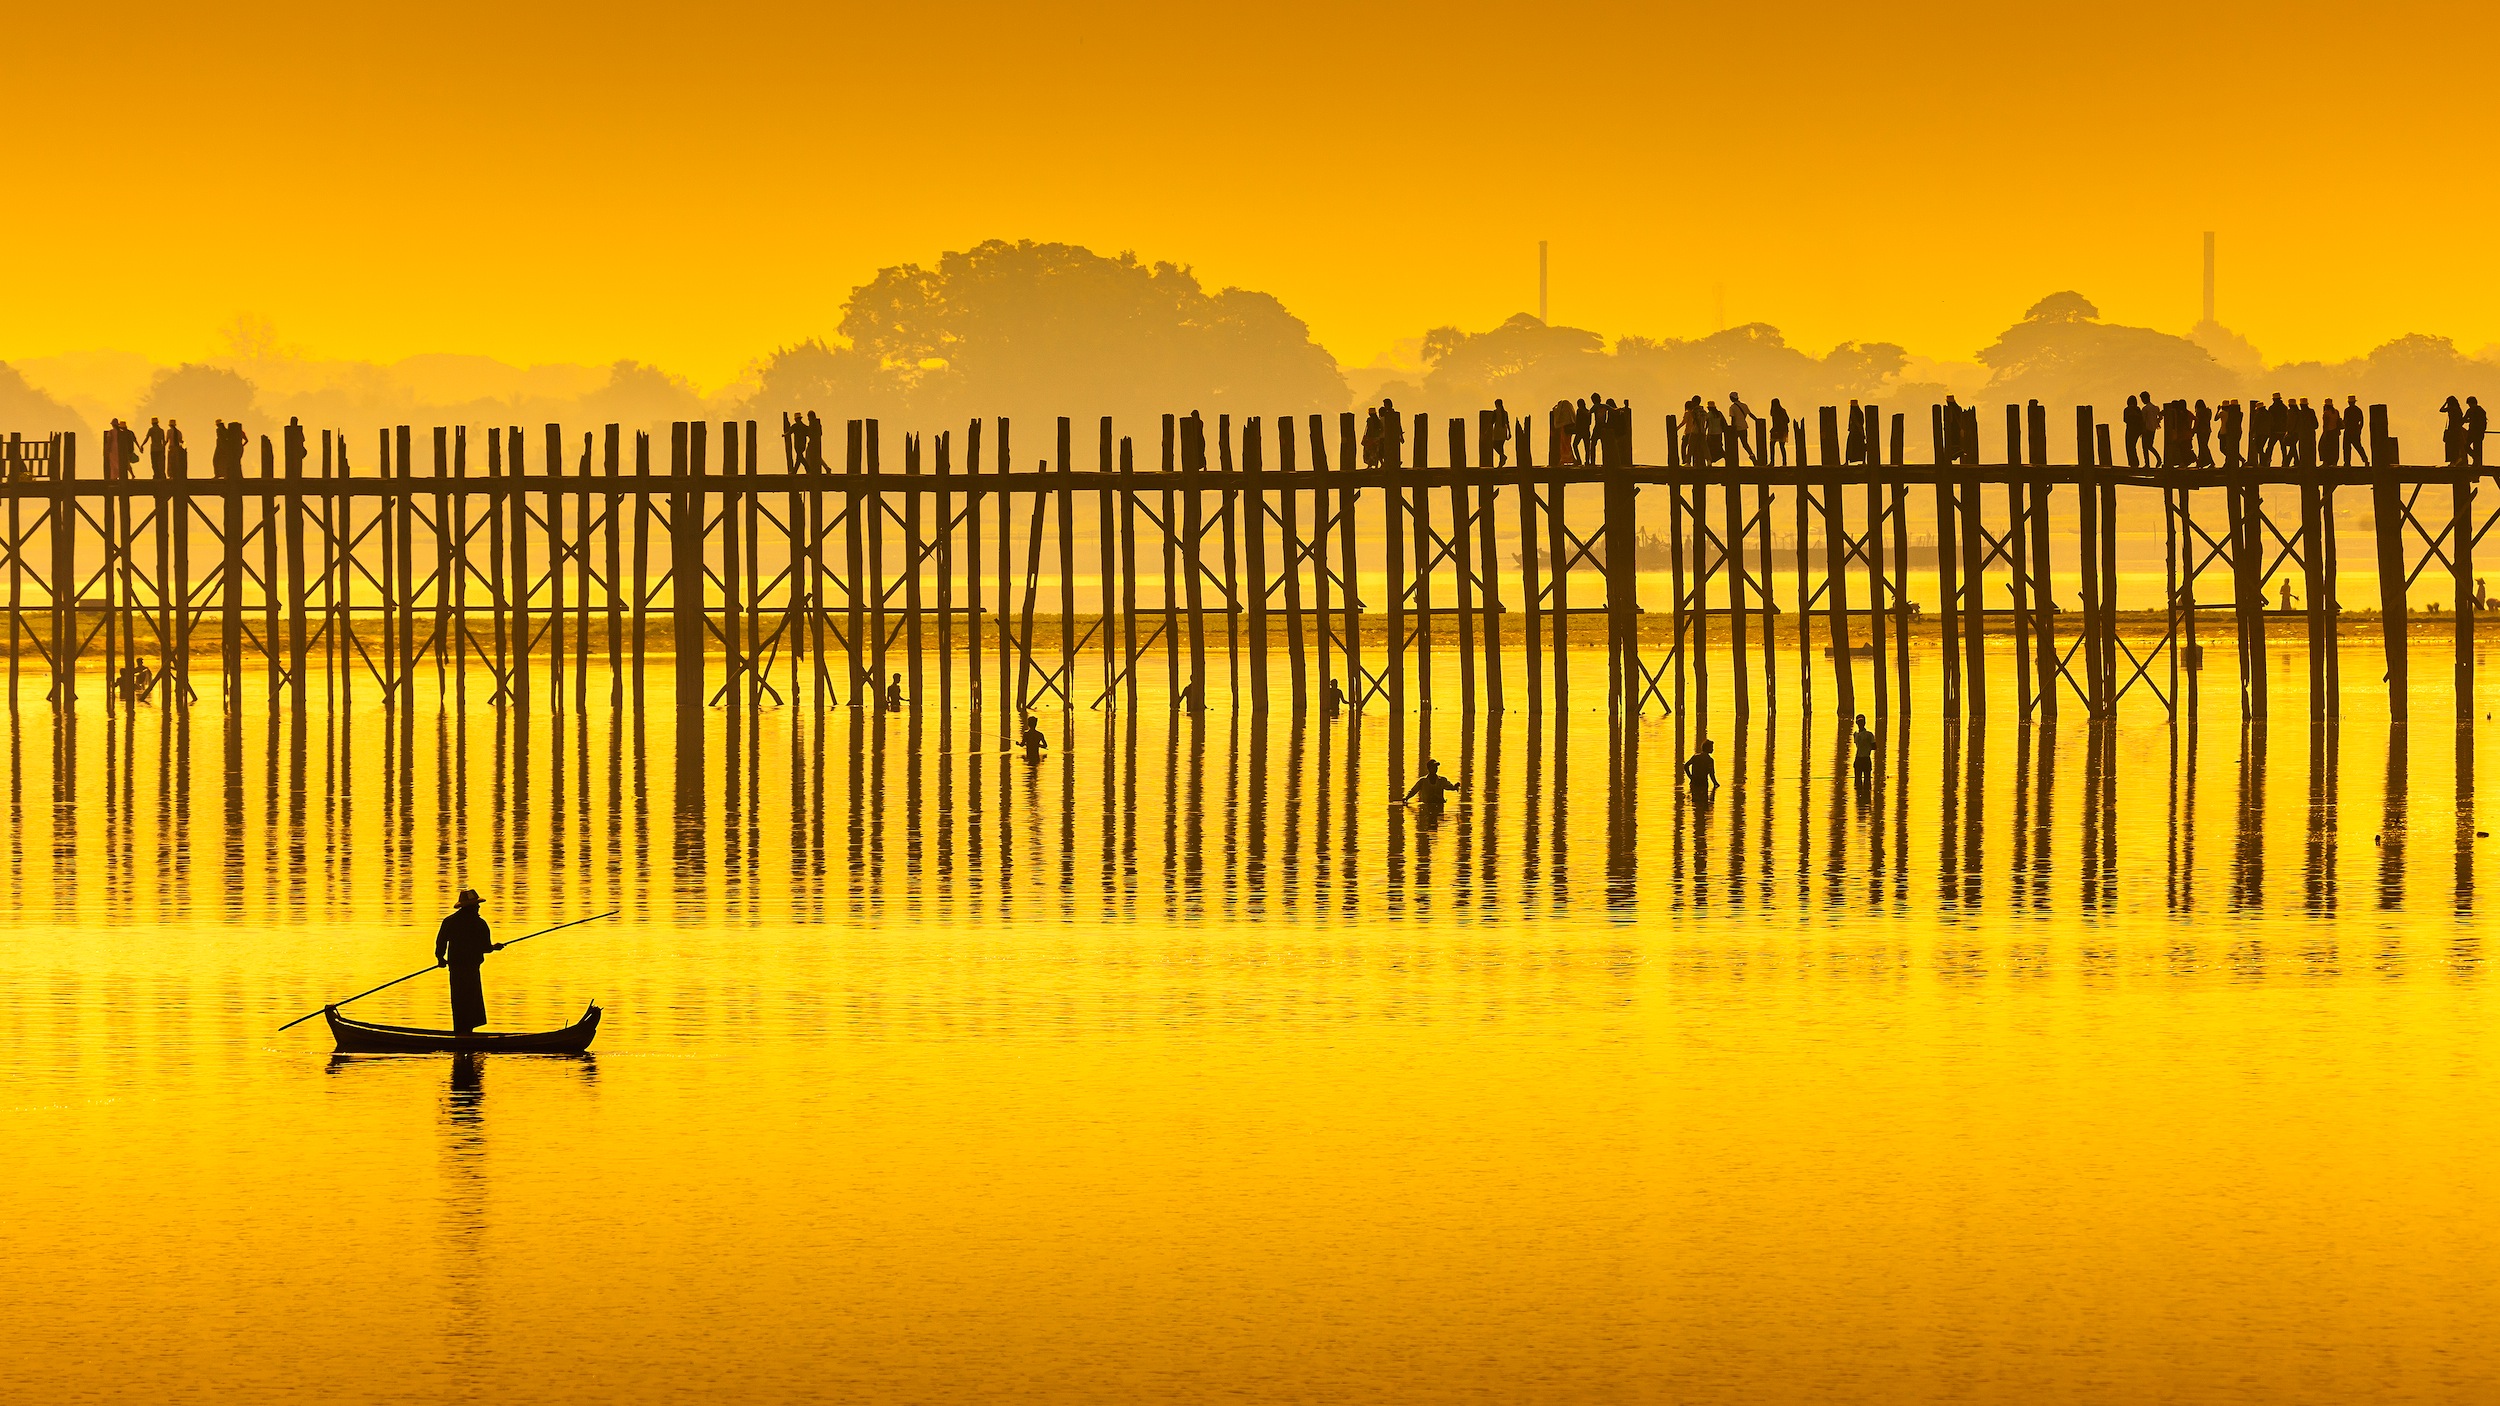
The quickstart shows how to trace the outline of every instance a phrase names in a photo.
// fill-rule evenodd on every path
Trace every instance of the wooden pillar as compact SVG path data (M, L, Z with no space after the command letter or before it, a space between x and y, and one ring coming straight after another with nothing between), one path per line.
M2103 688L2107 715L2114 719L2123 687L2117 673L2122 656L2118 634L2119 590L2120 582L2117 565L2118 520L2116 502L2116 477L2109 449L2107 425L2095 428L2101 464L2098 485L2100 497L2100 525L2099 616L2104 634L2100 657L2108 675ZM2262 698L2259 704L2259 717L2263 716Z
M1307 549L1312 587L1314 678L1316 688L1324 692L1327 682L1335 677L1333 661L1340 653L1330 647L1334 621L1332 609L1332 559L1328 551L1334 539L1335 501L1328 486L1331 469L1326 439L1326 419L1316 412L1306 421L1313 487L1311 494L1311 535ZM1351 682L1340 684L1351 691Z
M1431 527L1430 488L1425 472L1430 467L1430 417L1418 412L1413 421L1414 464L1406 479L1405 493L1413 537L1416 658L1416 690L1422 711L1430 712L1434 704L1433 655L1434 622L1430 589L1436 560L1435 539Z
M2386 406L2369 406L2373 452L2371 456L2373 523L2381 601L2382 632L2391 723L2403 724L2409 721L2409 625L2402 535L2403 505L2399 490L2393 437L2388 433Z
M1269 585L1264 482L1264 435L1261 417L1246 417L1243 427L1239 510L1244 516L1243 531L1247 572L1246 626L1248 631L1252 710L1256 716L1268 712L1268 625L1266 598Z
M980 604L983 590L982 562L981 506L985 494L976 486L967 486L964 520L966 607L966 666L972 703L977 712L984 696L981 650L982 633ZM981 421L975 416L968 421L966 470L976 484L982 468Z
M2321 488L2313 475L2297 485L2300 497L2304 605L2308 650L2309 721L2316 725L2326 721L2328 696L2326 677L2327 653L2331 639L2326 603L2328 591L2321 548L2324 535Z
M1896 472L1887 487L1892 532L1894 573L1893 592L1895 669L1892 689L1902 718L1906 720L1912 712L1910 641L1912 617L1911 602L1906 586L1909 573L1909 554L1906 510L1908 497L1906 484L1901 481L1899 471L1905 463L1906 415L1896 412L1889 421L1889 464Z
M1228 711L1237 711L1241 694L1241 628L1239 574L1238 510L1239 496L1234 462L1231 415L1220 415L1218 444L1221 469L1218 491L1218 517L1222 530L1222 581L1228 673Z
M1866 551L1870 637L1873 661L1870 672L1874 696L1874 718L1880 721L1890 716L1886 607L1888 589L1884 543L1885 521L1881 469L1883 457L1879 435L1880 413L1874 404L1864 406L1864 432L1866 445L1865 528L1863 539Z
M2461 477L2452 484L2452 572L2454 623L2453 689L2458 727L2467 728L2473 721L2474 638L2476 609L2473 597L2474 547L2473 478Z
M1957 722L1962 711L1958 508L1955 500L1952 458L1947 451L1947 406L1931 406L1931 421L1937 478L1935 488L1935 542L1937 563L1939 651L1947 723Z
M1553 702L1558 712L1568 709L1568 671L1570 638L1569 593L1570 568L1568 524L1568 482L1564 465L1550 465L1551 475L1546 515L1548 566L1551 571Z
M936 493L933 512L938 531L934 551L937 571L936 586L937 669L940 717L952 719L953 699L955 531L956 523L952 485L952 433L939 433L935 443ZM915 687L914 706L920 705Z
M241 464L237 461L233 476L219 481L223 526L222 634L223 694L229 713L239 706L241 685L242 589L244 575ZM74 564L56 580L56 589L66 597L75 597ZM65 511L59 526L67 529L69 516ZM60 651L66 658L75 654L74 648ZM74 639L75 620L69 621Z
M275 492L277 473L276 455L270 436L260 436L262 494L260 500L261 576L263 600L261 636L267 680L267 707L274 712L279 706L286 661L280 643L281 602L279 588L280 543L279 510Z
M1114 511L1116 493L1109 486L1096 489L1098 585L1100 624L1104 670L1103 704L1107 709L1116 705L1114 692L1130 651L1123 650L1120 632L1114 625L1122 618L1118 609L1121 602L1114 584L1122 567ZM1099 473L1107 483L1117 468L1112 417L1100 418L1097 463ZM1128 630L1133 637L1133 621Z
M1465 481L1469 464L1465 421L1453 416L1447 420L1449 469L1450 543L1455 575L1462 713L1472 718L1477 707L1475 590L1472 491Z
M513 704L526 715L530 699L530 674L533 644L529 626L530 578L528 540L529 515L524 480L524 439L518 425L506 428L505 500L509 522L509 607L512 641L508 687ZM682 423L672 429L672 449L682 469L685 428Z
M883 500L885 488L882 474L880 421L862 420L864 480L860 525L865 551L865 576L853 581L854 596L864 592L866 600L865 674L852 680L855 703L882 718L885 692L889 677L889 637L885 553L889 515Z
M998 470L998 559L996 567L997 615L1000 646L998 653L999 721L1001 738L1017 736L1016 724L1009 707L1020 713L1028 702L1018 687L1019 665L1030 640L1017 640L1011 621L1015 618L1012 598L1013 568L1012 548L1013 504L1012 459L1008 420L1000 420L1001 437Z
M1496 714L1504 710L1503 629L1506 611L1501 585L1497 540L1498 486L1488 477L1479 482L1475 511L1477 530L1476 560L1481 577L1486 696L1489 711ZM1478 468L1492 471L1496 445L1479 438Z
M1337 534L1340 551L1340 580L1344 595L1342 643L1347 671L1346 689L1358 705L1364 697L1360 642L1361 605L1357 569L1356 527L1359 490L1354 485L1354 475L1360 464L1356 416L1351 412L1339 413L1338 494Z
M1630 714L1641 680L1637 635L1637 559L1636 492L1627 455L1605 455L1605 547L1610 648L1609 715ZM1733 506L1738 490L1731 479L1727 492L1731 504L1729 536L1726 546L1731 587L1731 611L1739 719L1744 718L1747 707L1741 547L1742 536Z
M1836 689L1837 715L1845 723L1855 717L1854 665L1846 583L1845 540L1845 508L1842 498L1843 455L1836 407L1821 407L1818 420L1820 459L1824 472L1821 505L1826 564L1825 602Z
M1402 467L1388 467L1384 497L1384 571L1387 600L1387 651L1386 688L1392 713L1404 715L1408 588L1406 560L1409 527L1406 521L1407 476Z
M397 682L397 701L403 709L413 709L417 645L415 629L416 583L414 572L414 507L412 426L396 426L396 475L389 500L394 538L392 593L396 600L397 631L393 649Z
M2026 512L2026 463L2023 451L2023 406L2006 405L2007 459L2007 533L2005 541L2015 640L2014 656L2019 719L2027 725L2033 716L2035 690L2030 645L2031 624L2028 606L2029 587L2027 542L2032 528Z
M1286 611L1293 713L1298 717L1305 712L1309 699L1305 631L1303 579L1307 545L1302 534L1300 506L1302 495L1298 473L1295 422L1290 415L1277 418L1279 466L1283 481L1280 497L1280 521L1285 547L1282 587ZM1317 421L1313 421L1314 458L1318 452ZM1324 518L1324 511L1315 511L1314 518Z
M867 648L867 561L865 541L867 506L862 475L865 450L864 422L853 418L845 423L844 501L845 669L840 687L835 690L836 701L848 696L855 708L875 707L875 701L862 688L873 659ZM1002 539L1002 571L1004 567L1004 543ZM1002 588L1002 612L1006 599Z
M1750 715L1750 691L1747 624L1748 603L1744 557L1744 512L1740 486L1732 462L1724 489L1722 559L1727 589L1734 714L1741 727ZM1623 568L1625 589L1631 589L1632 567L1628 557ZM1628 516L1631 497L1627 481L1623 495ZM1608 528L1610 538L1616 529L1611 519Z
M2058 656L2054 641L2054 600L2052 592L2048 462L2047 409L2035 400L2027 405L2030 439L2029 465L2032 471L2025 491L2026 543L2029 551L2027 575L2032 615L2030 640L2034 658L2031 667L2040 717L2045 721L2055 720L2059 690L2057 671Z
M1962 588L1964 607L1964 683L1962 693L1965 713L1973 729L1984 725L1986 713L1985 641L1986 622L1984 533L1980 483L1977 471L1979 457L1977 416L1974 408L1966 413L1961 439L1963 463L1957 491L1957 505L1961 514Z
M700 735L697 720L705 705L704 662L703 518L705 503L700 479L704 471L706 424L700 420L672 424L672 445L670 522L673 639L677 721L681 740Z
M623 635L623 593L628 587L622 572L622 548L618 518L623 511L623 499L613 482L621 472L621 426L612 422L603 428L603 469L611 484L605 496L604 526L607 644L607 659L611 674L611 704L621 699L625 674ZM790 519L794 527L800 520L794 506ZM797 555L794 550L792 580L795 584ZM638 580L631 585L639 589Z
M1530 714L1540 714L1544 700L1543 628L1540 544L1544 534L1540 530L1537 485L1527 472L1534 467L1527 454L1533 439L1530 417L1522 415L1517 422L1516 444L1519 458L1519 559L1522 579L1522 627Z
M1694 695L1691 713L1698 733L1706 738L1711 697L1707 626L1709 621L1708 584L1712 570L1708 553L1709 484L1697 480L1692 493L1689 561L1692 601L1688 618L1690 637L1688 646Z
M1137 705L1137 669L1139 650L1137 631L1137 575L1135 521L1136 504L1134 451L1132 439L1123 436L1119 442L1118 471L1121 477L1119 526L1120 586L1120 609L1123 626L1121 648L1124 672L1124 699L1133 716Z
M1170 482L1176 466L1176 419L1172 414L1163 415L1160 466L1165 484L1160 497L1160 516L1162 551L1162 634L1165 646L1167 700L1173 708L1180 705L1180 690L1185 686L1180 675L1181 637L1176 613L1176 593L1183 588L1178 572L1179 546L1175 514L1178 508Z
M1669 707L1678 718L1685 716L1688 709L1687 678L1692 662L1691 638L1695 619L1691 606L1687 572L1687 487L1680 475L1669 484L1669 519L1667 537L1669 556L1670 588L1673 598L1671 614L1672 651L1675 673ZM1707 493L1707 485L1695 482L1689 492L1696 498ZM1697 575L1700 564L1698 557L1693 563Z
M1182 553L1183 587L1190 666L1191 711L1203 712L1205 704L1205 650L1202 583L1204 572L1201 544L1205 525L1201 490L1207 464L1202 431L1184 434L1182 472L1185 483ZM1201 424L1194 418L1184 426L1187 431Z
M650 485L651 473L651 442L649 432L637 431L635 438L635 476L639 486L634 496L632 544L631 667L634 696L639 716L646 674L648 631L648 609L651 598L649 570L649 530L652 514Z
M566 695L565 674L567 663L565 580L566 554L571 547L566 533L566 494L563 489L564 447L561 426L555 422L544 426L547 481L544 498L547 539L546 572L548 591L548 679L552 706L561 709ZM735 474L734 439L723 445L730 473ZM736 679L735 648L727 651L731 683ZM735 590L726 594L734 609Z
M2093 406L2078 406L2076 412L2078 483L2078 570L2083 656L2085 660L2087 712L2095 721L2107 716L2106 682L2107 670L2101 655L2104 639L2101 619L2100 540L2102 536L2100 482Z
M924 522L918 481L921 475L924 443L920 435L907 435L905 443L904 532L904 593L907 694L913 712L921 711L925 685L922 582L924 559Z
M1063 706L1072 713L1077 695L1075 672L1077 641L1075 605L1075 557L1073 539L1072 445L1071 420L1064 416L1058 419L1055 487L1060 628L1060 682Z

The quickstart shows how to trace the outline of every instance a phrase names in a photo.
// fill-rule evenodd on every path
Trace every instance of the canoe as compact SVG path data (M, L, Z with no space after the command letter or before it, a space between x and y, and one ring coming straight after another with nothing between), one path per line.
M592 1003L578 1022L554 1031L527 1033L478 1032L465 1035L450 1031L374 1024L343 1017L334 1006L324 1011L340 1053L454 1053L489 1052L555 1054L581 1053L590 1046L601 1019L601 1009Z

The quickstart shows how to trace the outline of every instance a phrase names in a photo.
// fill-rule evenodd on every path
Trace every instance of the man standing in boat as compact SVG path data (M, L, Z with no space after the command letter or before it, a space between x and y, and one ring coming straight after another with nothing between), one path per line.
M465 888L459 893L455 911L444 919L439 928L435 954L438 966L448 967L453 1029L464 1036L487 1023L481 973L483 958L502 947L492 941L489 927L478 912L482 900L476 891Z

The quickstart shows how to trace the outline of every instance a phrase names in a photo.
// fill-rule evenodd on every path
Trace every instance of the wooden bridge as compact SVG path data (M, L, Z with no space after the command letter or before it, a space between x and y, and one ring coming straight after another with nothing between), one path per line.
M2107 424L2076 408L2072 455L2055 456L2044 406L2005 406L2002 460L1983 464L1979 411L1930 407L1926 462L1905 461L1906 417L1895 413L1865 462L1846 462L1835 408L1796 425L1792 465L1776 465L1759 423L1744 465L1666 463L1637 464L1625 432L1595 466L1557 463L1524 418L1496 453L1490 421L1413 419L1403 463L1361 465L1355 415L1162 421L1151 469L1105 418L1082 468L1075 425L1064 417L1037 468L1016 470L1007 420L902 440L897 470L872 419L842 425L838 468L788 429L769 469L756 422L678 422L666 436L564 430L383 429L369 469L350 465L345 435L287 424L239 478L80 477L75 436L13 444L3 500L10 707L24 668L45 670L55 707L73 706L80 667L108 710L127 701L92 677L162 660L161 700L217 696L239 711L256 676L271 707L352 704L366 687L392 708L414 708L427 675L441 701L584 707L598 655L611 698L640 697L653 654L670 666L679 709L874 703L877 681L901 674L906 708L974 706L1134 708L1143 671L1183 706L1206 707L1216 647L1233 707L1310 710L1333 678L1364 708L1560 709L1572 699L1574 644L1605 644L1607 706L1627 716L1670 705L1707 728L1714 698L1741 719L1788 702L1826 714L1904 718L1917 699L1977 728L2008 671L2018 718L2114 718L2131 695L2175 717L2200 705L2205 654L2228 614L2241 718L2268 719L2265 586L2281 570L2300 574L2312 721L2338 714L2338 616L2376 616L2395 720L2408 718L2408 587L2442 571L2453 591L2455 721L2470 722L2477 544L2488 531L2466 470L2404 468L2383 407L2371 407L2372 467L2128 468L2112 465ZM2120 600L2117 527L2122 496L2139 513L2158 494L2166 580L2158 599ZM2368 497L2376 610L2344 604L2336 591L2339 494ZM1912 511L1932 511L1932 610L1911 597ZM1641 609L1643 530L1664 547L1667 608ZM2052 600L2058 582L2079 587L2079 613Z

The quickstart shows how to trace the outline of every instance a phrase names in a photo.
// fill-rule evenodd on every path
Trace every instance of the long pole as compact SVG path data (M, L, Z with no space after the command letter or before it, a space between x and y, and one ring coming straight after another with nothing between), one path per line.
M281 1032L328 1010L333 1010L440 968L438 962L301 1016L278 1028ZM605 913L570 921L515 938L497 946L505 948L535 937L618 915L623 910L612 910Z

